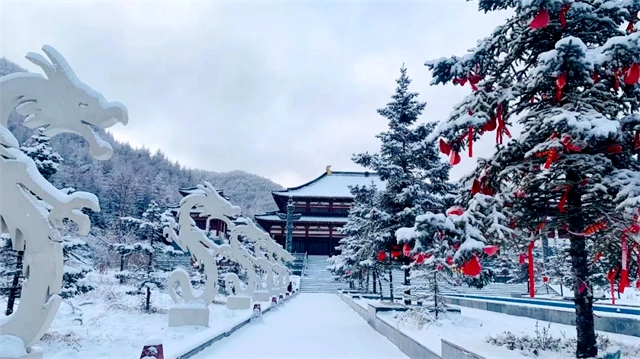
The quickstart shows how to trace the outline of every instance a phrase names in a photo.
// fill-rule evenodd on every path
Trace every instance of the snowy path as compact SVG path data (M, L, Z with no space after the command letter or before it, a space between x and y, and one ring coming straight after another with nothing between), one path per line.
M209 348L197 354L194 358L215 358L219 359L234 358L366 358L408 358L394 345L368 325L361 317L334 294L320 294L302 293L284 304L275 311L264 315L262 323L252 323L237 331L229 337L215 343Z

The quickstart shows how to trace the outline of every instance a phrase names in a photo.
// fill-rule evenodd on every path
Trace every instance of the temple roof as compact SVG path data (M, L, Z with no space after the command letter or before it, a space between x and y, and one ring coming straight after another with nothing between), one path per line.
M294 197L353 198L353 196L349 190L349 186L361 186L374 184L378 189L382 189L386 186L380 179L378 173L362 172L335 172L325 173L319 177L307 183L297 187L289 188L283 191L272 191L273 196Z

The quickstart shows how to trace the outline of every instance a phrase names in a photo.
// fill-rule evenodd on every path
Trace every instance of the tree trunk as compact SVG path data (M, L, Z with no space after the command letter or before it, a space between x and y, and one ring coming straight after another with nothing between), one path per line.
M434 270L433 278L434 284L434 304L435 314L435 318L438 319L438 287L437 278L437 274Z
M145 308L146 312L149 312L150 310L150 303L151 291L149 287L147 287L146 296Z
M562 298L564 298L563 293L563 286L561 281L560 284L560 290L561 294L560 292Z
M370 276L370 272L368 271L367 270L366 284L366 288L365 292L368 293L369 291Z
M576 323L577 337L576 358L587 358L596 357L597 353L596 339L594 327L593 304L593 295L589 281L589 264L585 238L581 236L577 236L569 234L570 244L570 252L572 268L572 273L576 279L574 286L574 298L576 313ZM570 190L567 199L567 206L571 214L569 220L569 226L572 232L580 232L584 227L584 220L580 214L580 210L582 206L580 193L576 189L574 185ZM566 174L569 183L578 183L580 180L579 174L570 172Z
M410 305L411 303L411 290L409 286L410 286L410 268L405 268L404 271L404 282L403 284L407 287L404 292L404 304L406 305Z
M389 277L390 285L389 283L390 291L390 300L392 304L394 301L394 297L393 280L392 267L390 267L389 272Z
M375 268L372 272L373 289L373 293L376 294L377 294L377 279L376 272Z
M18 296L18 292L20 291L19 281L22 272L23 264L24 251L18 251L17 256L16 268L16 272L13 278L12 283L9 294L6 311L6 315L9 315L13 313L13 308L16 300Z

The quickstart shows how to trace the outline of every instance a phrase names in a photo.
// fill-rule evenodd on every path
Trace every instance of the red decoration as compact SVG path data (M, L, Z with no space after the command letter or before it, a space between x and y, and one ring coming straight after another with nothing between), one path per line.
M535 242L536 241L531 241L528 246L528 261L529 261L528 265L529 283L529 294L532 299L535 295L535 286L534 269L534 265L533 250Z
M621 261L621 265L620 280L618 290L620 293L624 293L625 288L629 285L628 278L628 254L627 235L623 232L621 243L622 256Z
M468 141L469 157L472 157L473 155L473 128L474 127L470 126L468 128Z
M525 263L525 261L526 255L524 254L520 254L519 257L519 264L521 264L521 265Z
M598 261L603 255L602 252L598 252L595 257L593 261L594 263Z
M545 27L549 24L550 18L549 11L546 9L541 9L534 19L532 21L529 26L533 29L540 29Z
M436 268L438 271L442 271L444 268L444 266L443 265L439 263L440 264L437 264Z
M424 262L425 258L425 257L422 253L418 253L418 254L414 256L414 261L418 264L422 264Z
M543 283L548 283L549 279L547 276L543 276L542 279Z
M384 261L386 258L387 257L386 252L382 251L380 251L377 256L377 259L380 261Z
M599 232L599 231L607 228L607 224L606 221L600 221L602 222L593 223L587 226L583 232L582 234L587 236Z
M495 245L488 245L490 246L486 246L483 248L483 252L490 256L491 256L495 255L498 251L499 247Z
M559 20L562 28L566 26L566 14L572 5L569 3L564 3L566 4L563 4L559 14Z
M613 268L612 268L607 272L607 277L610 283L610 288L612 303L612 305L615 305L615 292L614 287L615 277L617 276L618 270Z
M636 130L634 137L634 151L639 149L640 147L640 130Z
M453 261L453 257L450 256L446 258L446 263L451 266L451 264L452 266L454 262Z
M629 22L627 27L626 30L627 32L634 33L635 31L635 23L633 20Z
M449 155L452 149L451 145L450 145L445 141L442 139L440 139L439 142L439 148L442 153L446 155Z
M471 189L471 195L475 195L475 194L480 192L481 190L481 183L476 179L474 179Z
M527 196L525 192L521 190L517 190L514 194L515 197L518 198L526 198L526 196Z
M454 207L450 207L446 212L447 217L448 216L455 215L459 216L463 214L464 213L464 209L460 206L452 206Z
M566 74L564 71L556 80L556 97L557 101L561 101L562 97L562 91L566 84Z
M558 204L558 208L560 212L564 213L568 213L568 212L565 207L568 197L570 191L572 186L571 185L567 185L563 187L565 187L565 191Z
M399 251L391 251L391 256L394 258L399 258L401 254L401 252Z
M495 115L493 114L491 114L490 119L482 128L483 131L488 132L495 130L497 128L497 124Z
M597 70L595 70L593 76L594 85L595 83L596 85L599 81L599 74Z
M580 152L582 151L583 147L579 144L574 144L571 137L567 134L564 134L562 138L561 142L567 151Z
M637 83L640 79L640 66L638 63L634 62L629 68L626 72L624 80L625 84L629 85L633 85Z
M347 270L346 273L347 276L351 274L351 271L349 270Z
M468 276L476 276L480 274L482 269L482 268L478 259L476 255L474 254L469 261L464 264L461 269L462 269L462 273Z
M411 256L411 248L408 242L403 245L403 252L404 256L409 257Z
M502 104L503 103L501 103L497 105L496 112L496 120L497 126L496 139L496 143L498 144L502 144L503 142L503 134L506 134L511 139L511 135L509 131L504 122L503 116L505 110Z
M622 146L619 144L610 144L612 145L608 145L606 148L607 153L612 154L621 153L623 150Z
M450 157L450 161L449 161L452 166L456 165L460 162L461 158L458 152L456 151L451 151Z

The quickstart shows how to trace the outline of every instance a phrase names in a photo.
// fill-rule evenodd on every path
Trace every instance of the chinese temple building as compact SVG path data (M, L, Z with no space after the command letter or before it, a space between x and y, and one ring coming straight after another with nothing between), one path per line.
M357 185L361 186L374 184L380 189L384 188L384 184L376 173L362 172L332 172L327 165L327 171L319 177L303 185L281 191L273 191L272 195L277 205L280 210L255 216L256 222L280 244L285 248L286 230L286 219L281 219L281 215L286 215L288 200L292 197L294 208L294 213L302 215L299 219L294 221L292 244L292 252L297 253L306 253L310 255L330 255L338 254L336 247L343 236L345 235L338 233L338 229L346 224L349 210L353 202L354 197L351 193L349 187Z

